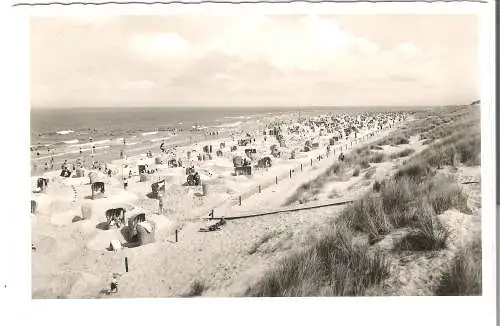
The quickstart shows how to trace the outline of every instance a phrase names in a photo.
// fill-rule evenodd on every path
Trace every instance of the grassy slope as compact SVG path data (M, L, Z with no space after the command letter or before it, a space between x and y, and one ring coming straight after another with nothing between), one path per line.
M436 216L452 208L467 214L472 213L467 206L467 197L453 179L439 174L439 170L445 166L480 165L480 133L479 114L467 106L451 108L440 112L420 112L416 114L417 122L396 132L382 141L361 148L346 158L344 166L334 165L323 177L353 168L367 168L371 163L412 155L411 150L388 157L381 153L377 153L381 145L392 145L407 144L410 136L419 135L421 140L430 144L426 149L415 155L395 173L393 177L375 185L373 190L344 210L339 217L332 221L330 229L324 230L324 236L299 253L285 259L246 292L249 296L363 296L368 289L376 287L390 275L390 267L393 257L402 252L421 252L438 251L446 248L450 232ZM472 295L481 293L481 260L480 240L468 248L463 248L455 257L450 270L443 273L441 282L435 293L439 295ZM405 230L405 234L389 251L380 249L376 244L397 230ZM314 179L311 184L303 185L292 202L314 187L319 181Z

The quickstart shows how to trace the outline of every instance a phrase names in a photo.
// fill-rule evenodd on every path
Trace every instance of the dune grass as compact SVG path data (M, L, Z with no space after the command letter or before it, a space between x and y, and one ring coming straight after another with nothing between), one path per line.
M370 193L353 203L353 205L343 211L339 219L355 231L365 233L374 238L386 235L397 229L404 228L410 228L416 230L420 238L424 237L433 243L421 246L434 250L444 248L445 243L448 233L435 217L441 213L451 208L456 208L467 213L471 213L466 204L466 198L458 186L443 177L425 184L419 184L409 178L402 178L381 183L377 193Z
M390 155L391 160L392 159L396 159L399 158L406 157L414 153L415 151L414 149L410 148L404 150Z
M370 179L376 172L376 168L372 168L367 171L366 172L364 176L365 179Z
M369 287L378 284L389 275L389 259L383 252L371 252L367 245L353 245L351 232L346 228L341 226L331 230L329 234L316 241L312 246L281 261L278 266L274 269L255 285L247 290L246 295L264 297L287 296L362 296Z
M390 136L383 139L377 142L378 147L379 146L383 146L387 145L396 146L405 144L409 144L409 139L405 135L399 134L395 134L397 135Z
M371 243L363 243L355 240L355 234L366 234L371 238L380 238L399 228L410 227L413 231L394 249L415 251L438 250L445 248L449 232L436 217L439 212L457 206L461 207L461 192L455 189L442 178L432 181L437 185L417 184L408 177L382 183L379 194L371 193L344 209L339 218L332 222L332 228L310 247L292 256L286 258L254 286L248 289L245 295L254 296L357 296L364 295L367 289L378 284L388 276L390 259L385 252L370 249Z
M255 243L254 243L250 249L249 248L248 254L252 255L252 254L256 253L259 248L264 244L273 238L279 235L282 232L277 231L273 231L265 234Z
M183 296L186 297L190 297L201 296L206 289L208 288L204 282L199 280L195 280L191 285L190 289L188 293Z
M334 178L343 178L345 173L346 166L342 163L336 162L329 167L322 173L314 179L308 182L304 183L295 191L293 195L286 199L284 206L287 206L297 202L304 203L311 201L315 196L321 192L326 183L330 182Z
M482 294L482 251L480 238L476 238L474 242L468 247L462 249L455 257L450 268L442 277L441 282L436 291L436 295L443 296L476 296Z
M438 215L452 208L468 214L472 212L467 205L467 196L453 179L436 173L441 167L461 164L473 166L480 164L480 140L479 115L467 106L445 108L436 112L420 112L416 114L418 120L412 125L399 130L382 140L359 148L347 155L344 163L330 168L330 174L353 165L358 170L369 167L371 163L384 161L388 156L375 152L385 145L399 145L408 143L410 137L418 135L431 145L416 155L410 148L391 155L390 159L414 155L398 169L391 179L374 182L372 191L343 210L339 217L332 221L330 228L311 246L283 260L254 286L248 289L246 294L252 296L351 296L362 295L371 287L376 286L388 276L392 252L405 251L415 252L440 250L446 248L450 232L439 220ZM481 293L481 249L479 241L470 248L466 248L456 256L449 271L444 275L436 295L475 295ZM409 230L399 243L395 243L390 253L380 250L372 246L379 240L399 229ZM366 171L365 178L369 178L374 174L375 169ZM368 236L368 242L361 241L363 235Z

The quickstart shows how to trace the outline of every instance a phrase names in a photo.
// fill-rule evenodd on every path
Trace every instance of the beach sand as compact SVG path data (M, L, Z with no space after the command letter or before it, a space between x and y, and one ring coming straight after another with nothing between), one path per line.
M38 212L32 216L32 241L36 249L32 256L33 298L70 298L165 297L186 295L195 281L202 282L207 287L204 296L239 296L256 277L283 255L300 247L314 236L316 229L341 210L342 206L270 215L229 221L220 231L199 233L199 229L213 223L204 220L212 209L215 217L226 217L259 211L282 209L300 185L316 178L335 162L341 151L345 153L357 147L385 136L398 126L387 122L382 131L376 126L359 130L356 137L340 138L327 157L326 148L332 135L317 128L313 131L286 134L286 148L281 148L282 156L277 158L270 155L270 146L278 143L273 136L262 134L262 129L252 130L253 143L247 146L238 146L236 153L229 150L237 142L238 136L203 141L173 149L171 155L155 152L152 159L143 154L108 162L108 166L113 172L112 178L100 173L106 189L104 197L92 200L88 176L77 178L62 178L58 170L44 173L50 181L46 193L34 193L31 198L37 202ZM126 207L128 217L138 213L146 213L146 219L156 222L155 243L132 248L124 248L114 252L107 249L112 240L126 241L119 229L104 230L106 209ZM328 180L314 201L320 202L340 198L354 198L370 187L373 180L383 178L394 169L394 163L381 163L371 181L361 176L344 181ZM255 148L259 157L271 156L272 167L254 170L251 176L235 176L232 159L234 155L245 156L244 148ZM152 180L166 179L163 214L158 214L158 200L150 197L151 181L140 182L137 164L147 164L159 170L151 176ZM201 187L188 187L181 185L186 182L185 166L194 166L207 190L203 196ZM104 294L113 273L120 273L120 291L111 295ZM169 167L165 164L153 164L157 156L165 162L172 158L183 158L183 167ZM212 159L199 161L197 157L205 145L212 145ZM300 152L307 138L319 142L318 148L307 152ZM91 205L92 216L81 221L82 205ZM122 174L127 176L130 169L134 172L127 189L123 189ZM215 153L221 142L225 143L222 157L217 157ZM292 148L298 151L295 159L288 158ZM408 146L419 150L419 143L415 141ZM191 160L187 160L186 154L190 150L192 154ZM32 189L38 177L34 175ZM258 246L263 237L269 238ZM129 270L125 271L125 257Z

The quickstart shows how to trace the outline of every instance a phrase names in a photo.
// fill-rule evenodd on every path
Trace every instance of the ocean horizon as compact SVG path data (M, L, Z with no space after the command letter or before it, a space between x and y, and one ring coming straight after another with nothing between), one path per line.
M183 141L199 141L206 138L211 131L226 135L245 131L265 122L283 118L290 115L314 116L331 113L369 112L408 111L420 110L425 107L340 107L292 107L287 107L163 107L132 107L82 108L30 110L32 159L46 161L55 156L60 159L73 159L81 155L88 155L94 145L94 153L98 156L105 155L110 152L118 152L122 149L135 150L159 146L162 141L168 144L176 144Z

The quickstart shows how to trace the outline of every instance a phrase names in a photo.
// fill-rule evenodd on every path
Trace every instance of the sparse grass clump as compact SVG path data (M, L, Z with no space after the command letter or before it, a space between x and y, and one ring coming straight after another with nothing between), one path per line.
M358 168L356 168L353 173L353 177L355 177L359 176L360 172L360 169Z
M195 280L191 285L189 292L184 296L189 297L201 296L206 289L208 288L205 283L199 280Z
M413 149L409 148L402 151L392 154L391 154L390 158L393 159L404 157L406 157L414 153L416 151Z
M434 210L437 214L440 214L451 208L455 208L466 214L470 214L472 211L467 205L467 197L463 191L459 188L458 184L454 183L451 179L440 178L422 187L422 191L427 197Z
M388 158L385 154L378 152L373 152L367 149L362 152L356 152L346 155L345 164L350 166L354 166L358 165L363 169L369 168L371 163L380 163L386 160Z
M421 181L432 173L430 166L422 164L418 162L417 163L404 165L398 170L394 176L394 179L397 180L403 178L409 178L416 183L420 183Z
M345 164L340 162L336 162L326 169L327 170L314 179L308 182L303 184L296 190L294 194L285 201L284 205L287 206L296 202L304 203L309 201L321 191L326 183L332 180L333 177L343 177L345 169Z
M421 203L419 206L419 211L415 213L416 219L416 226L417 228L405 236L400 243L396 246L395 250L424 251L445 249L446 243L450 233L440 221L434 217L435 212L428 203Z
M382 153L377 153L370 156L370 162L373 163L380 163L386 160L388 158Z
M281 233L277 231L273 231L265 234L252 246L248 252L248 254L252 255L253 254L264 244L266 243L273 238L279 235Z
M373 168L369 170L365 173L364 177L365 179L369 179L375 174L376 170L376 168Z
M389 145L396 146L404 144L409 144L408 134L412 133L410 131L402 132L400 130L400 132L387 137L379 141L376 145L380 146Z
M443 296L473 296L482 295L482 251L480 238L477 238L470 246L463 249L456 255L449 270L442 276L441 282L436 291L436 295Z
M342 164L342 163L337 162L333 164L326 170L326 171L324 175L327 176L337 175L342 173L344 168Z

